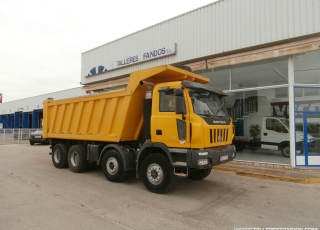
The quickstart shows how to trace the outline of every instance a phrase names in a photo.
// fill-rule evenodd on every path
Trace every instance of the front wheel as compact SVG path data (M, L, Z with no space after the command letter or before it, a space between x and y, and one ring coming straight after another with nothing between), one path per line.
M290 158L290 146L286 145L288 146L284 146L281 150L282 155L287 158Z
M160 153L156 153L150 155L146 157L142 163L141 170L141 176L144 184L147 189L151 192L161 194L167 192L174 187L176 180L170 163L166 156Z
M194 180L201 180L205 178L210 174L212 169L210 168L206 169L200 169L192 171L188 174L188 178Z

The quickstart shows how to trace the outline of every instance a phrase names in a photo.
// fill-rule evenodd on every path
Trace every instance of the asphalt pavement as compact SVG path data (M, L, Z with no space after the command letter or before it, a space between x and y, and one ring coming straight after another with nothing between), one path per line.
M72 173L69 168L57 169L52 165L49 146L37 144L33 146L26 144L9 144L0 146L0 230L52 230L59 229L84 230L127 229L146 230L153 229L196 230L200 229L207 230L264 229L268 228L273 229L287 228L296 229L320 229L319 209L320 197L320 184L305 184L261 179L244 176L239 176L239 172L225 171L214 169L208 177L200 181L194 181L184 177L177 177L176 186L166 194L155 194L148 191L144 186L141 180L135 179L135 173L130 174L125 182L117 183L108 182L105 177L100 167L81 173ZM229 169L240 170L240 167L227 165ZM246 165L253 170L254 166Z

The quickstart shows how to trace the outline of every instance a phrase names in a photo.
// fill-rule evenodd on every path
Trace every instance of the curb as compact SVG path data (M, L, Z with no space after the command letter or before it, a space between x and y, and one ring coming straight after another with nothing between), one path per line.
M241 169L231 168L224 167L218 166L216 166L212 169L223 171L234 172L237 174L235 175L251 177L255 178L272 180L288 182L291 182L305 184L313 184L320 183L320 178L308 178L304 179L298 178L288 177L282 176L278 176L267 174L258 173L252 172L246 172Z

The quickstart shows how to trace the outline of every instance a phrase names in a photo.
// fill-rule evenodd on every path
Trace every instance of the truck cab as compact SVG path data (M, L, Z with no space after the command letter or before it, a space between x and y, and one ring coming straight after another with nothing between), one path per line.
M235 148L231 144L234 134L234 127L226 111L224 99L226 95L222 92L215 89L209 86L198 83L184 80L184 81L169 82L156 84L153 90L151 124L151 143L161 143L165 145L168 150L169 160L171 157L173 166L184 166L193 170L208 168L231 160L235 158Z

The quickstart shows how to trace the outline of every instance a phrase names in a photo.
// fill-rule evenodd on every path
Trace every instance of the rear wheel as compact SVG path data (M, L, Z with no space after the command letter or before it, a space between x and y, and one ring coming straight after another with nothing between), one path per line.
M287 146L284 146L281 150L282 155L285 157L290 158L290 146L286 145Z
M52 161L55 167L58 168L64 168L68 166L68 150L65 144L57 144L53 147L52 160ZM30 144L35 144L31 142L30 142Z
M105 175L108 180L112 182L120 182L126 179L127 175L126 171L124 171L124 163L121 154L117 151L113 149L112 150L108 150L105 154L102 161L102 168Z
M210 175L212 169L210 168L206 169L200 169L192 171L188 174L188 178L194 180L201 180L205 178Z
M82 145L74 145L69 149L68 156L68 163L70 168L72 172L79 173L85 171L87 168L88 163L84 149Z
M34 143L30 141L30 145L34 145Z
M142 163L141 170L141 174L143 182L146 188L151 192L161 194L167 192L174 187L176 180L171 165L169 161L165 155L159 153L155 153L150 155L146 157Z

